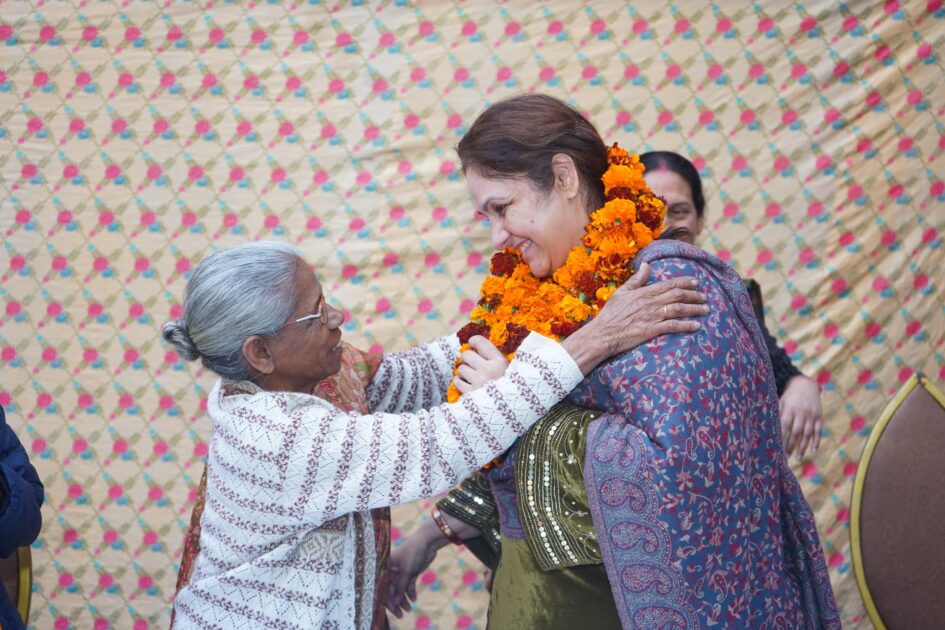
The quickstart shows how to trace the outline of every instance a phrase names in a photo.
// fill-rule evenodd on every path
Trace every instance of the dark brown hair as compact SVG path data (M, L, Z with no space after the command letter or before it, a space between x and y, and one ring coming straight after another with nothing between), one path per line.
M561 153L571 157L576 167L580 181L582 193L589 208L597 208L603 204L604 198L601 178L608 166L607 149L595 127L576 110L558 99L544 94L524 94L497 102L480 114L460 142L457 149L464 173L469 169L474 169L484 176L506 178L525 177L536 190L546 194L553 189L554 175L551 166L553 155Z
M695 166L687 159L681 155L670 151L654 151L645 153L639 156L641 162L647 171L668 170L680 176L689 186L696 212L699 219L704 217L705 200L700 176Z

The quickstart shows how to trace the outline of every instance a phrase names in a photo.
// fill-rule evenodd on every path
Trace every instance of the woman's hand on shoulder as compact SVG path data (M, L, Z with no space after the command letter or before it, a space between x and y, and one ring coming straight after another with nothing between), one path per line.
M708 313L707 296L698 290L698 281L692 277L682 277L665 280L646 286L651 270L647 263L643 263L635 274L613 294L594 321L606 318L602 323L607 325L610 332L607 336L612 342L611 355L630 350L662 334L694 332L700 328L700 322L684 318L703 316Z

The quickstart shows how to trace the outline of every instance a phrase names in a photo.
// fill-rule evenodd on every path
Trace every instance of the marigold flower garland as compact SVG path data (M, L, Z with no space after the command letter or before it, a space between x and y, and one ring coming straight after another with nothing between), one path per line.
M480 300L469 316L471 321L458 332L463 351L468 348L468 340L475 335L485 336L510 358L531 330L559 341L565 338L598 313L607 300L633 273L632 260L638 252L659 236L665 212L664 202L649 190L643 179L644 168L636 155L629 154L615 143L608 151L609 167L602 177L606 203L591 215L581 244L570 251L565 264L546 279L535 278L517 250L511 248L494 254L491 260L491 274L482 283ZM448 402L459 400L460 394L451 381L447 394Z

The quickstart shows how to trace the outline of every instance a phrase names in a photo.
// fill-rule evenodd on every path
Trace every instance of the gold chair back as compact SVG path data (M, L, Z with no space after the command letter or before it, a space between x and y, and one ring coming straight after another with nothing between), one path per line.
M851 507L851 546L855 576L869 616L877 630L942 628L945 617L945 516L945 395L922 374L915 374L904 385L887 407L872 430L861 457L854 485Z
M15 604L24 624L28 624L32 589L32 572L31 551L28 546L18 548L17 552L5 559L0 558L0 580L9 599Z

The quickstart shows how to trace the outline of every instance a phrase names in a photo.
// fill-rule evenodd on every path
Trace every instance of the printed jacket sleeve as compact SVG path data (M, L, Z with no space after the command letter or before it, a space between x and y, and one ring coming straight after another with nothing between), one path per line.
M385 355L367 390L369 408L374 412L398 413L411 412L429 408L443 403L459 351L459 342L456 335L449 335L432 342L404 351Z
M581 371L567 352L558 344L533 332L525 341L503 377L463 396L458 402L412 413L359 415L344 412L315 397L286 392L260 392L235 403L219 398L218 390L211 394L208 409L215 422L209 468L213 483L233 507L270 515L284 523L293 521L316 525L350 512L405 503L442 492L507 449L513 441L582 380ZM412 378L402 378L399 386L410 389ZM425 378L420 370L414 378Z

